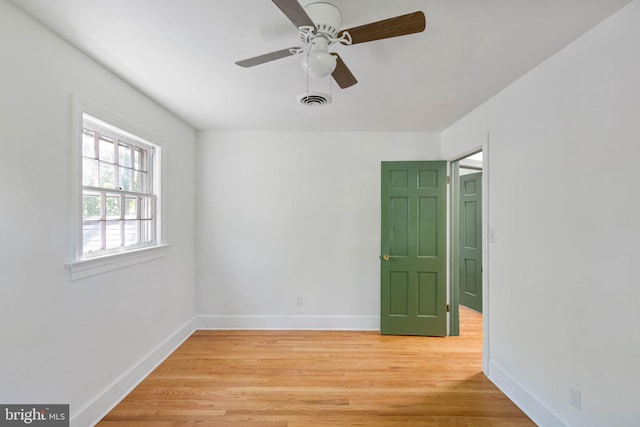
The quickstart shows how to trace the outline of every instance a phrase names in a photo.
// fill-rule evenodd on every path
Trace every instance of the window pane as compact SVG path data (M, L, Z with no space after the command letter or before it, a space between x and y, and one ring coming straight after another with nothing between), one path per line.
M144 188L141 181L142 181L142 172L136 171L131 172L133 173L132 177L133 177L131 185L132 185L131 190L132 191L139 192L143 192Z
M124 210L125 219L136 219L137 217L137 198L135 197L125 197L125 208L124 206L125 212Z
M100 135L99 142L99 159L103 161L114 162L114 142L110 139Z
M134 158L133 167L138 170L141 169L141 151L139 148L135 148L134 151Z
M141 232L140 241L143 243L147 243L152 241L153 240L153 236L152 221L150 220L142 220L141 223Z
M83 224L83 252L86 253L93 251L101 250L101 241L100 222L86 221Z
M143 197L141 200L140 214L140 218L145 219L152 219L153 217L153 201L151 198L147 197Z
M120 176L119 179L119 183L120 189L124 190L125 191L132 191L132 170L127 168L121 167L119 169Z
M141 191L147 193L151 193L151 186L149 183L149 173L147 172L140 172Z
M138 231L139 221L125 221L125 246L135 245L139 242L138 235Z
M99 161L87 158L83 158L83 185L88 186L98 186L98 167Z
M108 195L105 197L105 201L106 219L109 220L120 219L120 195Z
M106 249L112 248L116 248L122 246L122 238L121 221L108 221L106 224Z
M100 162L100 171L99 186L105 188L115 188L115 165Z
M83 133L82 142L82 155L88 157L95 158L96 156L95 151L95 147L94 143L95 133L91 131L85 129Z
M83 194L83 219L86 220L92 219L93 220L99 220L101 217L101 198L99 194Z
M132 146L121 143L119 143L118 149L119 155L119 159L118 163L122 166L130 167L132 166L131 151L131 147Z
M147 150L141 150L141 156L140 165L139 169L143 171L147 171L148 169L147 164L148 166L148 154Z

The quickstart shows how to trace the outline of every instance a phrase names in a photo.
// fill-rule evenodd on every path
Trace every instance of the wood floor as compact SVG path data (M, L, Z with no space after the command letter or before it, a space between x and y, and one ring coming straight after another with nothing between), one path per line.
M247 331L197 331L99 423L100 427L256 426L492 426L536 426L533 422L497 389L481 372L481 315L461 307L461 336L443 338L383 336L373 332Z

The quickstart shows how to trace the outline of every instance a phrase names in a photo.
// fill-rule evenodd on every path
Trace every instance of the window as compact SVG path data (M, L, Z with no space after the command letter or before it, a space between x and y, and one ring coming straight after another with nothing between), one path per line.
M157 149L149 142L129 137L122 130L113 128L108 129L100 125L98 119L84 113L82 136L82 245L83 258L152 245L155 241L156 203L153 181L153 161Z
M74 98L74 111L75 127L74 150L77 168L74 192L78 197L74 205L74 229L76 233L73 261L70 265L72 279L85 277L162 256L156 249L162 247L160 220L161 214L161 146L140 135L146 133Z

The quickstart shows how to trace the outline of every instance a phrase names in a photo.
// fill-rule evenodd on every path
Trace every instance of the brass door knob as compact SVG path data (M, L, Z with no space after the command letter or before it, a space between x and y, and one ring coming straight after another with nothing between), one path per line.
M384 254L382 257L382 258L384 261L388 261L390 258L388 254Z

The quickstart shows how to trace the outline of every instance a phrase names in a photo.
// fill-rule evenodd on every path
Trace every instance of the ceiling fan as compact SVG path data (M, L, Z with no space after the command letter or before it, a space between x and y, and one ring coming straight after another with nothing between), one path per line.
M239 66L250 67L297 54L304 54L302 62L303 67L311 77L325 77L330 74L339 86L344 89L356 84L357 80L337 53L327 51L331 46L337 43L348 45L361 43L417 33L424 31L426 24L424 12L419 11L359 26L343 30L339 30L342 24L342 15L339 9L330 3L322 2L312 3L303 8L296 0L272 0L275 5L285 14L298 29L300 37L304 43L304 47L292 47L236 62Z

